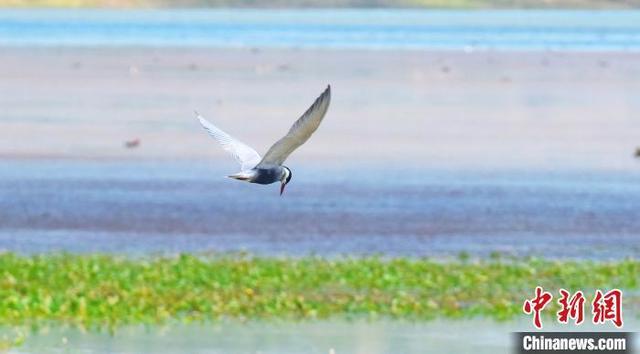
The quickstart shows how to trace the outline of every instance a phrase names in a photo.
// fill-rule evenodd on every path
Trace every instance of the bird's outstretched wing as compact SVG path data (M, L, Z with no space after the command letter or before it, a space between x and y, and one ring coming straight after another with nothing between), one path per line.
M201 124L208 133L222 146L224 150L231 153L241 166L242 171L250 169L256 166L260 162L261 158L259 154L254 149L235 139L205 119L199 114L196 111L196 115Z
M307 141L319 126L327 111L330 103L331 95L331 89L328 85L324 92L320 95L306 112L295 122L286 135L274 144L268 151L260 163L260 165L281 165L293 151Z

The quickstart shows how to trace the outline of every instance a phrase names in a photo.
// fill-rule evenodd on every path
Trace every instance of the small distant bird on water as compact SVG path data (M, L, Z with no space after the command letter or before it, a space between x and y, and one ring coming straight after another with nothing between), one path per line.
M279 181L281 182L280 195L282 195L286 186L292 178L291 170L282 164L292 152L307 141L320 125L329 107L331 96L331 89L328 85L326 90L320 95L306 112L295 122L286 135L271 146L263 158L254 149L235 139L206 120L196 111L197 117L204 128L226 151L233 155L241 166L241 171L228 177L252 183L269 184Z
M634 154L636 158L640 158L640 147L638 147L637 149L636 147L635 153L636 154Z
M130 149L138 147L140 144L140 139L138 138L136 138L131 140L125 141L125 147Z

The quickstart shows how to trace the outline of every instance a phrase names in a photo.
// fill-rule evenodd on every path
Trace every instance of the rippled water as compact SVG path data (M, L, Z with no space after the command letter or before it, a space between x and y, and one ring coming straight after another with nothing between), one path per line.
M344 9L324 10L136 10L120 11L98 10L0 10L0 45L57 45L104 46L123 45L308 48L420 49L505 49L640 50L640 11L578 11L544 10L511 11L499 10L463 11Z
M640 255L640 217L640 186L637 173L593 172L582 171L550 172L507 171L496 172L414 169L384 169L373 166L360 168L293 166L294 177L283 197L278 196L278 185L263 186L241 183L223 177L227 172L204 161L146 162L31 161L0 161L0 248L23 252L62 250L81 252L95 251L136 253L194 251L245 251L267 255L304 255L377 254L412 256L454 256L463 251L483 256L497 250L508 254L605 259Z

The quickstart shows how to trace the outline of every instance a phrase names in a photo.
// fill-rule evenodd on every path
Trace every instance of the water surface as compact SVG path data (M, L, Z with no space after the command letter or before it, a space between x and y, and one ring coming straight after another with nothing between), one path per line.
M550 49L573 50L640 50L640 11L499 10L451 11L383 9L265 10L201 10L0 10L0 45L23 46L43 45L48 46L171 46L305 48L412 49L504 49L531 50Z
M534 331L531 321L496 322L483 319L468 319L464 321L453 321L441 320L429 322L391 321L382 319L378 321L359 321L334 320L299 322L269 322L251 321L244 323L226 321L216 324L171 325L164 327L135 327L121 328L112 336L106 333L85 333L72 329L52 328L44 333L28 335L25 345L16 349L17 353L52 353L67 352L72 349L76 352L107 353L137 353L142 352L165 353L187 352L192 353L223 353L227 354L246 353L280 354L309 353L327 354L352 353L372 354L393 353L465 353L482 354L511 353L513 342L512 333L516 331ZM544 329L558 331L576 330L575 327L558 325L547 319ZM579 329L583 331L613 330L610 326L596 326L585 323ZM628 317L625 321L625 331L638 331L638 320ZM639 343L636 335L634 344Z
M465 252L484 257L497 250L506 254L569 258L615 259L640 256L640 186L638 173L573 171L555 172L404 169L370 166L336 167L291 166L295 176L282 198L276 185L264 186L241 183L223 177L228 171L204 161L122 161L4 160L0 164L0 249L27 253L60 250L78 252L170 253L189 251L245 251L265 255L369 255L449 257Z

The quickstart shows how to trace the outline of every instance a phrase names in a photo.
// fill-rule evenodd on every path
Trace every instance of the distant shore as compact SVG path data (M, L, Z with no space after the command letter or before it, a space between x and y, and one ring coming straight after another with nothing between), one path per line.
M551 9L627 9L640 8L640 1L636 0L621 1L589 0L573 0L569 1L553 0L458 0L454 1L438 0L404 0L400 1L388 0L363 1L353 0L333 0L329 1L317 0L305 0L301 1L285 0L270 0L257 2L248 0L182 0L178 1L160 0L39 0L35 1L25 0L0 0L0 8L5 7L31 8L42 7L69 8L222 8L352 8L431 8L454 9L480 9L484 8L493 9L526 9L530 8Z

